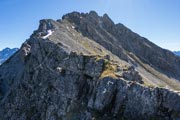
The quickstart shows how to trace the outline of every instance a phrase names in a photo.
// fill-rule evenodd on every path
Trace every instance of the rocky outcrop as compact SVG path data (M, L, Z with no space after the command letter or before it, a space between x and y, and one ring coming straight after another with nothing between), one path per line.
M62 20L55 21L50 19L40 21L40 26L22 46L18 52L0 67L0 118L3 120L82 120L116 120L123 119L132 120L136 119L145 120L151 120L155 119L164 120L178 120L180 117L180 93L171 89L169 89L148 85L143 75L138 67L143 65L138 58L130 56L129 52L124 48L124 44L120 44L115 36L109 32L104 30L110 29L114 32L114 24L105 13L104 17L99 17L94 11L87 14L82 14L76 12L65 15ZM102 30L89 28L87 27L92 27L95 25L98 27L102 27ZM90 26L78 19L92 22ZM89 34L93 34L93 37L85 38ZM121 30L122 33L127 32L131 32L125 30ZM98 21L102 19L105 22ZM47 32L51 30L51 34ZM117 42L120 46L116 46Z

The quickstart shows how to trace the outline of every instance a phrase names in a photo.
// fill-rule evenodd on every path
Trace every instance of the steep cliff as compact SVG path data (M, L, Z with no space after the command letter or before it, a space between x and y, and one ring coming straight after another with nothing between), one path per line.
M89 13L81 13L75 12L65 15L62 20L55 21L50 19L41 20L39 27L23 45L18 52L0 67L0 118L3 120L93 120L101 120L138 119L147 120L158 119L177 120L180 116L180 92L178 92L180 84L180 71L180 58L169 51L164 50L150 42L146 39L141 37L121 24L114 24L110 18L106 14L102 17L97 15L93 10Z

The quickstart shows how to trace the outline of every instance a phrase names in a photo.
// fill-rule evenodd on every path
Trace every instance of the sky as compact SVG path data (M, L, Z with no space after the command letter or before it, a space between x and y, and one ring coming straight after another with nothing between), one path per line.
M73 11L84 12L84 13L88 12L92 10L96 11L101 16L106 12L115 23L122 23L133 31L144 37L163 48L168 49L174 51L180 50L180 0L0 0L0 50L6 47L14 48L15 47L20 47L23 42L38 28L40 18L41 19L49 19L47 18L56 19L61 19L62 15L69 13Z

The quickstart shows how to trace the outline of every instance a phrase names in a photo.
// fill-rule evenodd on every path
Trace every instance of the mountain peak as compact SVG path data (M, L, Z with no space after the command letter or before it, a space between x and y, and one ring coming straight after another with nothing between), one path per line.
M93 17L98 17L99 15L95 12L97 11L91 11L90 10L89 15Z
M108 15L108 14L105 13L102 18L105 20L103 21L108 21L108 23L113 24L114 24L114 23Z
M44 19L40 21L39 27L12 57L6 62L0 66L0 118L5 120L8 119L12 120L19 119L23 120L27 119L54 120L78 119L82 120L86 119L105 119L109 120L128 119L178 119L180 114L180 93L180 57L175 56L172 52L163 49L137 34L133 32L122 24L116 24L105 14L99 17L96 12L92 11L88 13L73 12L63 16L61 20Z

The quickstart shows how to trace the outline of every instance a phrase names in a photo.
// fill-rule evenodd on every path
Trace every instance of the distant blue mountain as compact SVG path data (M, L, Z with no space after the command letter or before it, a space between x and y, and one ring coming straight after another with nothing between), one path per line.
M174 51L174 54L178 55L179 57L180 55L180 51Z
M17 48L12 48L14 49L6 48L1 51L0 52L0 65L5 61L11 56L19 49Z

